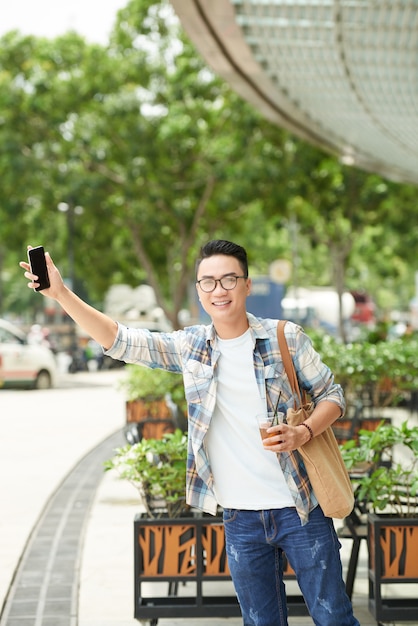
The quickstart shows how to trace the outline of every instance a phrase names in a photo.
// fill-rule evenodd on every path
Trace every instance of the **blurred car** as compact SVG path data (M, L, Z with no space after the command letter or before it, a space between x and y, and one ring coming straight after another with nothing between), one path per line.
M376 323L376 306L370 295L366 291L360 290L355 291L351 291L355 301L355 309L351 319L356 322L372 326Z
M54 355L48 347L40 345L29 343L26 335L19 328L5 320L0 319L0 387L24 387L38 389L48 389L55 385L57 367Z

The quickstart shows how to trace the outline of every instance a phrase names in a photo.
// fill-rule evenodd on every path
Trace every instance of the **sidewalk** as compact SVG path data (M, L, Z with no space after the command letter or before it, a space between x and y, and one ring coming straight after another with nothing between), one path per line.
M29 537L47 502L65 477L80 459L107 437L125 425L124 394L116 389L115 383L122 374L122 369L94 374L85 373L63 376L58 387L51 390L0 390L0 492L1 504L0 527L0 612L3 605L16 568Z

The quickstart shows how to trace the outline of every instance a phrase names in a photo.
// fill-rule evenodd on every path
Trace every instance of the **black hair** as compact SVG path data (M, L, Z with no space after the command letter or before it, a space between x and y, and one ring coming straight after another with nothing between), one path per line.
M202 260L215 255L221 255L232 256L236 258L240 264L244 275L248 278L248 262L246 250L241 246L232 242L224 240L212 240L203 245L196 263L196 274Z

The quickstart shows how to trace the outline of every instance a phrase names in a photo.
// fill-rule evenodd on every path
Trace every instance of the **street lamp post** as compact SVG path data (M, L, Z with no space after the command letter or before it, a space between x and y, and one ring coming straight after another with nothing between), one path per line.
M67 230L67 242L68 264L68 274L67 283L70 289L73 290L75 283L75 240L74 219L75 215L81 215L84 209L80 206L65 202L60 202L56 208L66 216ZM75 324L71 322L70 333L70 352L72 359L69 371L73 372L78 370L78 357L79 349Z
M75 239L74 234L74 216L83 214L83 207L65 202L60 202L58 205L58 210L66 215L67 225L67 238L68 260L68 278L69 286L71 290L74 288L75 278L75 248L74 243Z

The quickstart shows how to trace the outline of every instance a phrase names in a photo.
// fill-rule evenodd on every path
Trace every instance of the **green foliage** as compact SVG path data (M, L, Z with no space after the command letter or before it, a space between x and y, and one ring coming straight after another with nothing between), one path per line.
M105 470L115 470L121 479L128 480L137 488L150 517L155 517L167 513L169 517L179 517L187 508L185 501L186 464L187 454L187 436L181 430L177 430L173 433L165 434L162 439L143 439L135 444L116 449L113 457L105 463ZM156 501L160 508L155 509L152 504Z
M172 400L180 409L185 415L187 411L184 389L183 378L181 374L171 372L159 369L153 369L137 365L130 364L125 367L125 375L118 385L122 388L126 394L127 400L132 401L139 399L151 400L164 398L168 393Z
M180 27L167 1L131 0L119 14L108 46L90 45L73 32L53 40L10 33L0 40L0 223L0 274L5 282L0 290L0 307L20 313L28 311L27 297L13 287L19 276L16 263L24 256L27 243L46 245L66 278L70 273L72 245L77 278L83 277L91 302L100 302L111 284L122 282L134 286L146 281L155 289L158 301L175 328L179 326L179 311L187 305L188 291L194 272L194 260L201 243L212 237L237 239L248 248L255 271L265 272L272 260L292 257L289 217L294 215L298 223L297 276L299 285L330 284L367 288L384 306L406 306L412 296L416 266L417 230L410 227L416 215L417 188L394 184L347 167L268 122L207 68ZM60 202L83 207L83 214L75 218L71 227L67 218L56 210Z
M358 485L357 497L360 501L364 501L371 505L373 512L389 512L401 517L418 517L418 426L409 426L405 420L400 427L382 422L375 431L361 430L359 434L359 441L349 441L341 447L343 457L348 469L361 468L363 473L356 481ZM395 446L400 460L395 462L394 457Z
M98 299L113 282L135 285L147 280L174 326L178 326L178 311L186 305L188 288L194 273L194 261L201 241L219 232L238 235L245 216L245 206L260 195L268 167L260 152L266 147L261 129L267 126L262 118L207 69L183 34L167 3L136 0L120 12L109 47L91 46L73 33L52 41L10 35L0 53L3 83L0 87L0 102L6 113L0 124L0 172L2 176L4 202L0 202L0 214L6 214L5 224L13 225L14 248L24 250L27 242L44 243L67 276L70 268L65 264L71 231L76 274L85 276L91 295ZM71 227L55 207L62 202L85 209ZM262 196L274 197L271 179ZM276 142L284 135L275 127ZM113 255L103 254L112 245Z
M365 341L345 344L328 335L309 333L319 354L333 372L337 382L341 384L349 402L353 402L367 394L374 407L394 406L412 390L418 387L418 362L416 356L418 352L418 334L403 337L399 339L381 341L374 343Z

